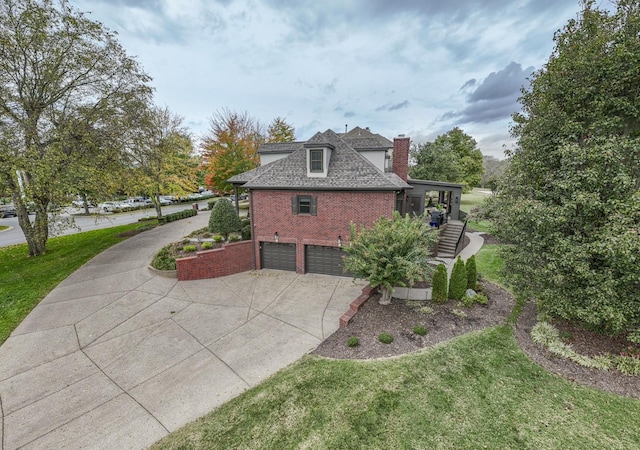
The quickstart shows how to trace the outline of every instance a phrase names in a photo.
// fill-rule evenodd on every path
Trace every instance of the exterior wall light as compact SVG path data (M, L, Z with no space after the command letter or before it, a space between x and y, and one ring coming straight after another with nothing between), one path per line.
M342 239L341 235L339 236L338 237L338 247L342 247Z
M274 240L277 244L279 240L278 232L275 232L274 236Z

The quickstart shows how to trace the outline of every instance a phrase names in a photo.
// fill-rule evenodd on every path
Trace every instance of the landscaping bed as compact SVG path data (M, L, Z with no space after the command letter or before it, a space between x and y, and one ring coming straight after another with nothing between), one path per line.
M369 359L395 356L430 347L464 334L503 323L510 314L514 305L513 295L494 284L483 280L482 291L489 299L488 305L475 304L472 308L467 308L457 301L450 300L443 305L427 301L402 301L394 298L391 305L378 305L378 295L372 297L346 327L340 328L319 345L312 353L321 356L339 359ZM532 342L530 332L537 319L535 304L529 302L517 319L515 336L519 346L530 358L551 372L572 381L616 394L640 399L640 377L627 376L615 370L605 371L583 367L567 359L560 358ZM606 352L616 354L632 344L624 339L598 335L590 331L558 322L557 326L565 340L571 343L577 352L587 355L593 355ZM383 344L377 337L385 332L394 338L391 344ZM417 325L426 328L426 335L422 336L412 331ZM350 348L346 342L352 337L358 338L358 345Z

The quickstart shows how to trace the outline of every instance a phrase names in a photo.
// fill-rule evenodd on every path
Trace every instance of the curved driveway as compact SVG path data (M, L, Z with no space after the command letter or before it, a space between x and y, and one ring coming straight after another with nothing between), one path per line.
M3 450L19 448L50 449L114 449L143 448L244 391L314 348L338 327L339 318L364 286L348 278L275 271L248 272L217 279L182 282L154 275L147 267L154 253L165 244L180 239L191 231L206 226L208 214L202 213L195 217L171 223L131 238L103 252L66 279L39 304L0 348L0 440Z

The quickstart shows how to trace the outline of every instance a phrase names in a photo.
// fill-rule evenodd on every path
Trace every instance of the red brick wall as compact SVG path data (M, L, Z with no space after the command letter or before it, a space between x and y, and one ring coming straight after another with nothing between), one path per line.
M304 245L338 246L338 237L341 236L343 243L349 240L349 225L352 221L358 225L369 226L382 216L391 217L395 207L395 193L391 191L382 192L332 191L259 191L252 191L253 216L252 220L256 259L256 268L260 268L259 254L259 241L275 242L274 233L278 232L278 242L297 244L296 269L297 273L304 273ZM293 215L291 205L291 198L295 195L307 195L317 197L317 215Z
M176 260L178 280L192 280L221 277L254 269L254 262L251 241L243 241L241 242L227 244L221 248L197 252L195 256L191 257L183 258Z
M393 159L392 163L393 165L393 172L405 181L408 179L408 163L410 144L410 138L406 137L401 137L397 138L394 138Z

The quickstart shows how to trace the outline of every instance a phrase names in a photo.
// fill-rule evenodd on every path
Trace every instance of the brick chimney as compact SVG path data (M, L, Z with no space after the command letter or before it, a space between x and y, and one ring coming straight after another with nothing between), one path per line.
M410 138L399 135L400 136L394 139L393 155L392 164L392 168L393 172L406 182L408 178L408 167L410 143Z

